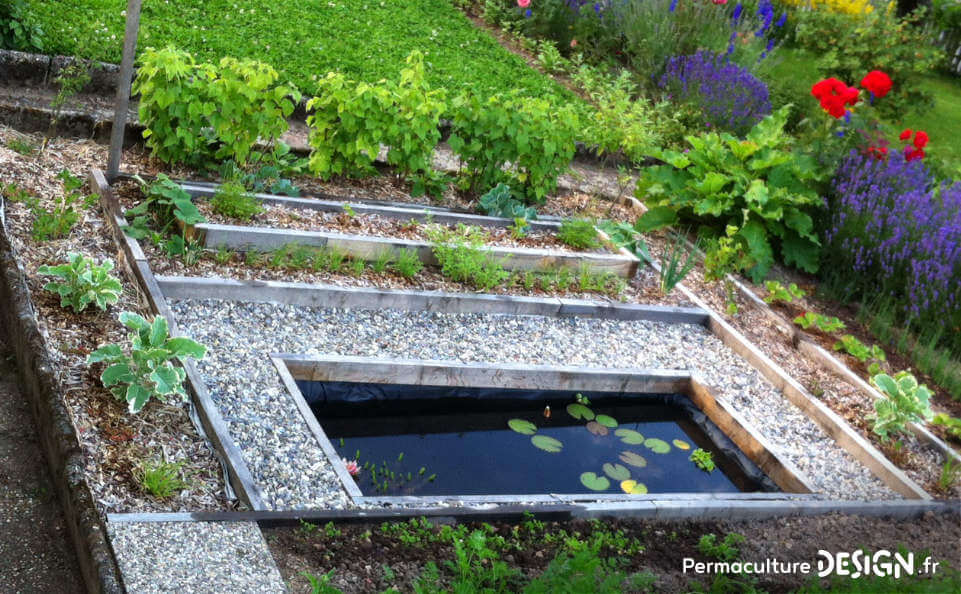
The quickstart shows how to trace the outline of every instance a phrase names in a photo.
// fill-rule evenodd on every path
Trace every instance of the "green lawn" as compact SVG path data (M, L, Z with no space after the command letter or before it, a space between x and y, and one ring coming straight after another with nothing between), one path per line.
M520 58L502 48L492 37L478 29L446 0L145 0L143 10L139 47L161 47L170 43L195 54L200 60L209 61L226 55L255 58L271 64L304 92L312 92L315 87L312 81L335 69L367 82L396 77L406 55L415 48L426 54L432 84L456 91L471 89L483 94L519 88L532 96L557 95L565 101L576 101L572 94L525 64ZM120 60L126 0L27 0L43 28L47 52L93 58L116 63Z

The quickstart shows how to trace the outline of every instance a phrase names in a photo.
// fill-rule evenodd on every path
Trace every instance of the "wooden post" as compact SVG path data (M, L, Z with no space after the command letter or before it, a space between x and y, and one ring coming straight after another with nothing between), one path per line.
M128 0L126 15L126 26L123 53L117 85L114 120L112 125L111 138L106 176L111 183L118 175L122 154L133 69L139 26L142 0Z

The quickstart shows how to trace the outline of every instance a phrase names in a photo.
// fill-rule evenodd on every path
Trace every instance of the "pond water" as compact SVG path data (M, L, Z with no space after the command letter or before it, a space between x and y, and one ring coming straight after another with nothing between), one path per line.
M588 404L579 406L574 392L538 391L310 382L297 382L321 425L342 459L357 461L361 471L354 477L364 496L626 493L728 493L771 489L768 481L705 416L682 395L582 393ZM697 448L710 452L716 469L707 473L689 459Z

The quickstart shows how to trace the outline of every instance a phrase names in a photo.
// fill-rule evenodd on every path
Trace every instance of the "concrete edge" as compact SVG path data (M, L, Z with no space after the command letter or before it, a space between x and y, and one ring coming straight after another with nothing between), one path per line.
M381 289L370 287L348 287L324 284L310 284L281 281L253 281L208 277L179 277L157 276L156 280L162 294L171 299L216 299L274 303L301 306L352 308L379 308L433 311L447 313L497 313L519 315L536 315L554 317L581 317L624 320L643 320L662 323L706 325L709 317L706 311L696 308L633 304L607 303L576 299L534 297L472 293L451 293L431 291Z
M16 357L22 394L28 399L55 490L61 505L87 591L93 593L124 593L120 570L107 537L106 528L85 479L85 458L69 413L60 396L61 387L38 325L25 275L18 262L15 249L0 224L0 266L3 276L0 286L0 327L6 331L9 344Z
M191 417L197 430L206 440L225 471L225 483L242 501L253 509L264 509L261 491L255 482L219 411L209 395L198 371L192 362L187 361L183 366L187 374L187 383L193 413ZM122 229L126 222L121 213L120 206L102 171L94 169L89 172L88 181L92 188L100 197L100 204L109 227L135 283L156 315L160 315L167 319L171 337L179 334L176 322L137 242L125 234Z
M643 502L588 504L568 504L490 508L463 506L439 508L402 508L375 510L290 510L271 512L224 512L133 514L110 514L108 518L111 523L136 522L223 522L256 521L264 528L299 525L303 520L312 523L363 523L406 520L420 517L457 522L469 522L489 520L523 521L529 512L541 520L568 520L574 518L642 518L672 520L681 519L699 519L756 520L798 516L812 516L836 513L873 517L908 519L927 513L934 513L954 516L961 515L961 501L862 501L801 499L794 501L718 499L700 500L676 500L650 499Z

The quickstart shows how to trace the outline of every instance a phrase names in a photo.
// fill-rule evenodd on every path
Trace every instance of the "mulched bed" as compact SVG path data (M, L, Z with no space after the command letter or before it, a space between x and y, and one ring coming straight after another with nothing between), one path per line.
M519 525L495 523L489 537L499 536L522 547L518 550L511 547L499 556L530 578L541 573L562 547L564 538L557 538L561 530L585 542L596 536L598 530L622 535L616 539L620 552L608 547L601 548L601 557L623 557L630 572L650 571L658 578L651 591L660 592L690 591L695 585L709 586L713 577L681 572L684 556L703 562L715 560L697 550L701 536L713 533L720 539L733 531L746 537L739 547L741 561L763 562L768 557L783 562L809 562L816 568L817 550L851 551L864 546L870 551L882 549L896 550L899 544L914 552L927 551L938 560L956 565L961 555L961 519L958 515L928 514L917 519L897 520L837 514L807 518L796 517L744 522L700 521L607 520L600 524L580 520L567 523L548 522L541 528L527 522ZM406 544L394 534L386 534L379 524L323 527L277 528L265 530L266 539L292 593L311 592L303 572L319 577L333 569L331 584L347 592L381 592L391 587L408 593L428 561L444 568L443 560L453 559L453 547L447 542L433 542L423 536L417 544ZM786 575L758 575L756 587L771 593L792 591L810 579L806 576ZM480 524L469 524L468 529L484 529ZM638 544L641 552L631 552Z
M127 331L116 319L120 311L132 311L151 316L130 275L125 277L121 264L115 271L125 286L120 301L103 312L91 306L79 315L60 307L59 297L42 289L49 278L37 274L38 266L66 261L68 252L80 252L99 261L118 258L117 248L97 206L83 211L81 219L66 238L37 243L30 235L33 216L24 204L5 201L6 228L20 256L47 346L61 379L61 390L87 460L87 481L102 512L217 510L231 509L234 505L226 499L221 468L205 439L198 434L190 420L184 402L152 402L137 416L127 412L126 403L116 400L99 382L100 365L89 367L84 360L91 351L108 342L127 343ZM13 137L40 147L43 137L22 134L0 126L0 184L14 183L40 199L40 204L49 209L63 197L63 186L55 175L65 168L84 178L91 167L106 163L106 147L87 141L52 139L44 152L23 157L4 146ZM134 475L141 462L159 458L183 463L183 474L191 487L173 498L162 502L143 492ZM128 152L128 163L144 160L141 154Z

